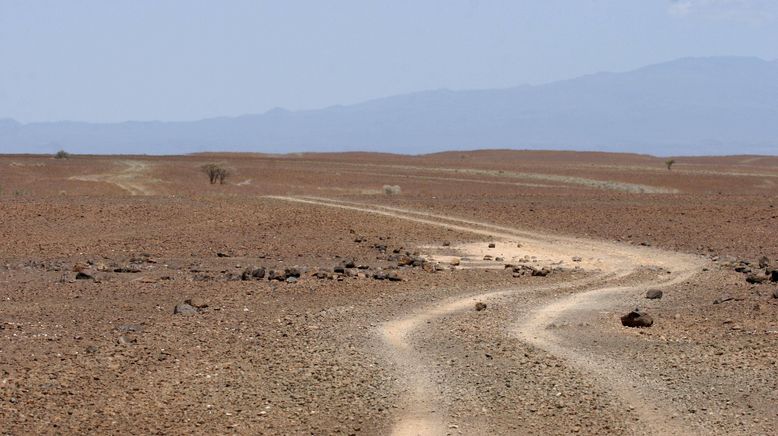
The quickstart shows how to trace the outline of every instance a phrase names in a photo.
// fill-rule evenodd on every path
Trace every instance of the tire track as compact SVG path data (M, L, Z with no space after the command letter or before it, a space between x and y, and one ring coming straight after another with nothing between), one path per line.
M536 309L531 317L512 326L509 332L524 342L563 359L571 366L590 376L624 403L633 407L646 429L658 434L690 434L695 432L681 423L671 423L665 418L669 414L645 399L656 397L656 393L633 377L612 360L567 346L546 326L553 321L576 311L590 312L609 307L621 296L648 287L667 287L691 279L704 265L703 261L693 256L646 247L635 247L607 242L529 232L489 223L388 206L367 204L316 197L293 197L271 196L272 199L351 210L492 237L504 241L520 239L524 248L547 261L575 256L586 253L591 260L580 262L583 269L597 273L587 279L556 285L489 292L451 300L432 305L402 318L384 323L379 327L379 334L412 388L404 400L403 411L396 419L393 435L442 434L446 432L445 419L439 405L431 400L436 393L430 370L424 367L409 339L414 332L425 326L429 320L463 311L472 306L474 299L485 300L523 292L549 290L580 290ZM613 286L629 276L647 268L659 271L654 278L627 286Z

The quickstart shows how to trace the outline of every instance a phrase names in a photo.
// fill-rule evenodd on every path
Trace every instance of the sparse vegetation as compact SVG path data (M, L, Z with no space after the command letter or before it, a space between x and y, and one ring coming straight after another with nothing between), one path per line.
M66 159L70 157L70 154L64 150L60 150L54 155L55 159Z
M384 185L383 187L383 191L385 195L398 195L402 192L400 186L396 185Z
M210 183L213 184L218 183L223 185L225 180L229 174L228 170L224 168L219 165L211 163L202 166L201 168L204 173L208 175Z
M665 160L665 164L668 170L671 170L671 168L675 162L675 160L674 159L670 159L666 161Z

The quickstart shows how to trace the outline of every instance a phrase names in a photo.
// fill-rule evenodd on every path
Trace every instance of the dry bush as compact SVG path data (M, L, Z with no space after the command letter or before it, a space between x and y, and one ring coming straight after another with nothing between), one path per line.
M66 159L70 157L70 154L64 150L59 150L54 156L55 159Z
M383 191L385 195L398 195L401 193L401 189L399 185L384 185L383 187Z
M229 174L228 170L224 168L219 165L211 163L202 166L201 168L204 173L208 175L210 183L214 185L217 181L220 184L224 184L224 181Z
M665 164L668 170L671 170L671 168L675 162L676 161L672 159L668 159L670 160L665 161Z

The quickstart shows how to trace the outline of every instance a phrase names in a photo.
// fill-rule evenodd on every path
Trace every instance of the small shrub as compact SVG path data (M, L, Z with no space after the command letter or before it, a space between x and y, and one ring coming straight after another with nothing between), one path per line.
M402 192L400 186L396 185L384 185L383 187L383 191L385 195L398 195Z
M70 154L64 150L60 150L54 155L55 159L66 159L70 157Z
M666 161L665 160L665 164L668 170L671 170L672 165L676 162L674 161L676 160L670 159Z
M201 167L203 172L208 175L210 183L214 185L217 181L220 184L224 184L224 181L229 174L229 172L224 168L216 164L206 164Z

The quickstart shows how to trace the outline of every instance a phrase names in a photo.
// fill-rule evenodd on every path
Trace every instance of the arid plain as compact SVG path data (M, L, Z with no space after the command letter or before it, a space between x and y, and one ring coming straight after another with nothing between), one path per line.
M203 154L184 156L0 156L0 426L5 434L107 433L224 434L772 434L778 422L778 157L678 158L670 170L661 158L624 154L511 151L448 152L417 157L357 153L289 155ZM201 167L216 163L229 172L224 184L210 184ZM638 308L640 319L651 317L651 327L625 327L620 317Z

